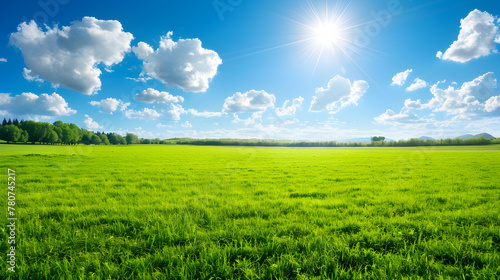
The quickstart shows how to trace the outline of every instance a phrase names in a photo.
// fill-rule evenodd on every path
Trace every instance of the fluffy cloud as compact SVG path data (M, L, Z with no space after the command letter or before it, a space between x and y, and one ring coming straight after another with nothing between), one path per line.
M151 120L155 120L159 119L162 115L155 110L153 109L145 108L141 111L136 111L132 109L130 109L124 112L125 116L129 119Z
M56 92L51 95L45 94L38 95L31 93L25 93L12 97L8 94L4 93L0 93L0 110L4 110L13 115L31 115L52 117L53 116L69 116L75 114L77 111L68 107L68 103L59 95Z
M355 81L351 84L350 80L337 75L330 80L326 88L317 88L309 109L310 112L320 112L326 110L331 112L329 113L335 113L339 111L344 107L351 104L357 105L357 101L361 98L369 87L368 82L361 80Z
M137 100L146 103L155 103L153 102L161 103L170 102L174 103L183 102L184 98L181 96L174 96L170 94L167 92L161 92L157 90L150 88L149 88L136 95L135 98Z
M422 104L420 99L414 101L410 99L406 99L404 104L405 106L405 108L412 109L421 109L423 105Z
M283 123L285 125L289 125L301 122L296 118L292 119L294 120L288 120Z
M252 90L242 94L243 93L238 92L233 95L233 96L226 98L223 108L223 113L234 113L257 112L264 111L268 108L274 108L274 104L276 100L274 94L270 94L262 90L260 91Z
M485 109L487 112L491 112L499 110L500 112L500 96L494 96L496 97L492 97L486 101L485 105Z
M432 109L435 111L439 111L446 112L451 115L456 115L461 118L465 118L476 115L482 111L486 111L485 104L486 101L497 94L496 85L497 80L493 72L489 72L473 80L473 81L464 83L460 88L455 88L451 86L445 89L438 88L440 83L438 83L432 86L430 91L433 95L433 97L428 103L423 105L423 107Z
M139 59L143 60L143 73L162 82L168 87L179 87L185 91L196 92L205 92L209 87L209 83L216 74L218 66L223 62L215 51L202 48L202 42L198 39L180 39L176 42L171 39L172 32L168 32L166 36L161 37L159 48L155 51L151 46L141 41L133 50Z
M123 101L115 99L116 98L109 98L99 101L92 101L89 103L93 106L97 106L101 108L101 112L109 114L113 114L120 106L120 110L123 111L131 104L129 103L124 103Z
M65 26L60 29L56 26L52 28L47 26L44 32L34 21L21 23L17 28L17 32L10 34L10 43L21 50L26 65L32 72L34 76L39 76L55 85L59 85L89 95L94 94L100 90L101 82L99 78L102 71L96 67L102 63L108 68L122 61L125 54L130 51L130 43L133 38L131 33L123 32L121 23L114 20L101 20L91 17L85 17L80 21L74 21L71 26Z
M180 125L183 127L188 128L192 128L192 124L188 121L187 121L183 124Z
M32 81L34 81L42 83L45 81L39 77L39 76L31 74L32 70L27 69L29 68L24 68L23 71L23 77L27 80L31 82Z
M291 102L288 100L287 99L281 108L276 108L276 115L280 116L291 115L295 115L297 108L299 108L302 104L304 100L305 99L300 96L299 97L294 99L291 103L290 105L287 105Z
M203 117L207 118L216 117L220 117L225 114L222 112L210 112L206 111L200 112L194 109L188 109L187 112L192 115L195 116Z
M418 78L417 77L414 81L414 83L409 86L409 87L405 90L409 92L424 88L428 86L427 82Z
M375 121L381 124L392 124L390 125L409 123L414 123L420 120L420 118L410 110L406 109L402 109L400 113L396 113L389 109L386 112L377 117L375 117Z
M187 112L180 104L176 105L174 104L170 104L170 109L166 111L164 111L164 118L169 119L167 120L172 120L176 121L180 120L181 113L182 114L186 114Z
M404 71L396 74L392 79L392 81L391 85L396 85L401 86L405 84L406 80L411 72L414 70L412 69L408 69Z
M85 126L86 124L87 129L96 131L94 130L102 129L102 126L101 126L96 122L88 115L85 115L86 119L84 121Z
M0 58L0 62L7 62L7 59L5 58Z
M440 50L436 56L441 59L445 60L449 60L462 63L484 56L488 56L492 53L496 53L496 43L500 43L500 38L498 32L498 27L495 23L495 17L488 13L475 9L465 18L461 20L460 32L456 41L452 43L448 49L443 54Z
M246 125L244 126L254 126L258 125L262 123L262 113L264 112L260 111L262 112L255 112L247 119L240 119L238 115L237 114L233 114L234 118L232 122L234 123L238 123L242 122Z

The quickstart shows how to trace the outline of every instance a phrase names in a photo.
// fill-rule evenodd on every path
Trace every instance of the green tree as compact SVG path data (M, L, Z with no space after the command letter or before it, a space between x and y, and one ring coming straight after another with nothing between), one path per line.
M21 136L18 140L19 142L26 143L28 141L29 137L28 133L26 131L22 130L22 132Z
M101 142L102 143L106 145L109 145L110 144L110 140L109 142L107 135L103 133L104 134L101 134L99 135Z
M127 133L125 138L128 145L137 143L139 140L138 141L138 136L132 133Z
M50 130L47 137L47 141L45 142L52 144L58 143L59 138L57 133L53 130Z
M98 145L102 142L101 141L100 137L94 134L93 133L91 137L90 141L91 139L91 144Z
M17 142L21 136L23 131L14 125L10 124L11 125L2 126L0 132L0 139L7 141L7 143L13 142Z

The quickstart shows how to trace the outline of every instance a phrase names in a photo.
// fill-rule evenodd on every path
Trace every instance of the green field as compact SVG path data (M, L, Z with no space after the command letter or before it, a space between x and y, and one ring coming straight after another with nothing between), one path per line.
M233 147L167 146L74 146L0 145L3 222L6 223L7 199L7 167L16 170L16 208L17 214L16 257L17 265L15 274L6 272L7 228L2 226L0 279L403 279L500 279L500 145L455 147L397 148L324 148L312 149Z

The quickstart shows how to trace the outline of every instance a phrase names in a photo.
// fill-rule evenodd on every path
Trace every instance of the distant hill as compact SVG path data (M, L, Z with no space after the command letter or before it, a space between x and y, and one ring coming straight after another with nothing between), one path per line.
M456 138L463 139L473 139L482 137L486 139L494 139L496 138L487 133L482 133L480 134L475 135L469 134L467 134L456 137Z
M434 138L425 136L421 136L420 138L419 136L419 139L424 140L428 140L428 139L432 140L436 140Z

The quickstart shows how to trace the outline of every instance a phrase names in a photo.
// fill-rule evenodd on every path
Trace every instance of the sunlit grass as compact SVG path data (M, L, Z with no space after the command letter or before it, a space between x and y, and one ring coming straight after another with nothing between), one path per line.
M473 278L494 279L500 277L500 145L487 146L406 148L354 148L314 149L171 146L76 146L0 145L2 182L6 181L6 168L16 169L17 185L16 189L18 218L17 271L13 278L2 269L0 278L25 279L164 279L274 279L344 278L349 279L396 279L408 277L468 279ZM2 241L0 260L6 267L7 243ZM2 207L7 205L5 194L1 199ZM1 231L3 241L7 232Z

